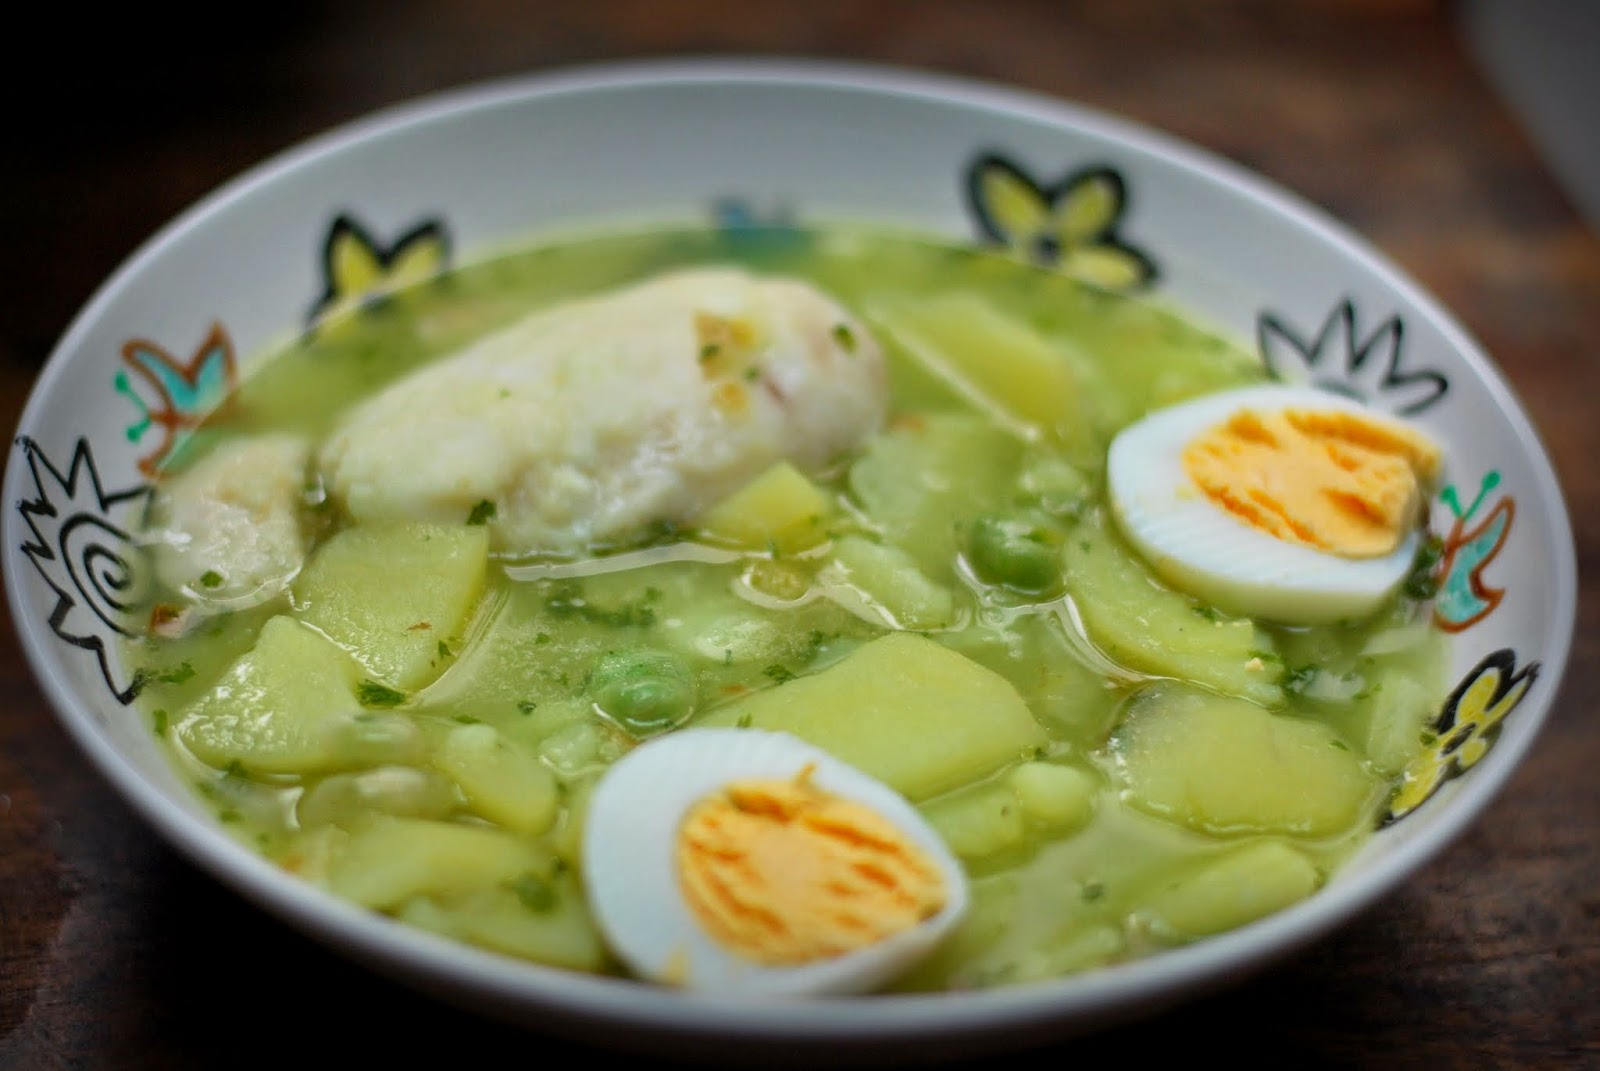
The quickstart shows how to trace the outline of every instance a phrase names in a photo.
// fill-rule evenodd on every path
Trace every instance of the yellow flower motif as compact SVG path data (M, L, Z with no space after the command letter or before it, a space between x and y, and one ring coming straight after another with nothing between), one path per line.
M968 193L979 224L986 236L1008 247L1014 255L1112 290L1127 290L1146 285L1156 277L1156 266L1143 252L1121 240L1115 232L1126 206L1126 187L1121 175L1109 167L1091 167L1073 173L1051 188L1043 188L1008 160L991 155L977 159L969 173Z
M1537 677L1541 664L1534 662L1517 671L1514 652L1505 648L1486 656L1455 690L1430 728L1431 738L1425 739L1425 748L1407 767L1383 824L1389 824L1413 812L1448 780L1473 767L1488 752L1506 715L1516 706Z
M440 222L429 220L411 229L385 250L353 218L341 214L331 225L324 247L323 260L325 291L311 309L308 319L311 330L320 330L354 312L406 288L439 275L449 263L449 242Z

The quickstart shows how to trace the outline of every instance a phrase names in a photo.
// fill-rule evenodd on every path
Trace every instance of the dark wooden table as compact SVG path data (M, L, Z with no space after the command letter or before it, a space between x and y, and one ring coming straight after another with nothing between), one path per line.
M1451 308L1503 366L1545 436L1572 508L1583 578L1579 633L1557 706L1526 762L1481 820L1399 892L1291 962L1152 1020L1010 1057L1020 1066L1138 1066L1168 1055L1290 1067L1600 1068L1600 601L1600 476L1600 247L1466 51L1448 5L1425 0L1201 3L1119 0L1080 2L657 1L391 2L338 5L280 2L191 22L143 4L118 17L68 7L42 16L58 38L47 66L22 62L33 38L11 37L6 149L0 179L5 256L0 261L0 415L13 428L31 381L75 310L138 243L200 195L271 153L374 108L452 84L594 60L690 53L780 53L875 60L977 76L1072 98L1185 136L1294 188L1363 232ZM366 1067L574 1065L606 1055L477 1019L375 977L249 907L159 842L85 762L39 695L6 618L0 644L0 1064L7 1068L205 1068L323 1066L337 1053Z

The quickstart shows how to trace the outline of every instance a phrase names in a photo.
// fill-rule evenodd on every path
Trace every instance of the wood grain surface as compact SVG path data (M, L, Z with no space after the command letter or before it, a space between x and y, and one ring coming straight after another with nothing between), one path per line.
M1467 53L1446 2L969 2L554 0L390 3L276 3L203 20L138 6L119 16L66 9L43 15L52 64L8 63L9 134L0 180L5 255L0 261L0 418L14 427L32 381L70 318L121 260L172 216L236 173L326 127L438 88L588 61L689 54L777 54L870 60L974 76L1080 101L1187 138L1283 183L1356 228L1437 296L1500 363L1545 438L1572 510L1583 584L1573 658L1544 733L1488 812L1406 886L1326 939L1265 973L1147 1019L1072 1040L1027 1043L987 1065L1045 1068L1143 1066L1161 1058L1215 1057L1236 1067L1600 1068L1600 605L1595 596L1600 567L1600 247ZM575 1067L608 1054L457 1011L362 969L268 917L188 864L137 819L69 741L33 682L8 617L0 641L0 1068ZM35 45L13 36L13 57Z

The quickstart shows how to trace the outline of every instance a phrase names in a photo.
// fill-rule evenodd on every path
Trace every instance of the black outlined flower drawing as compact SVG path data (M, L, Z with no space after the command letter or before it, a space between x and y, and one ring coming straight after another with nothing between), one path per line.
M64 472L46 456L37 441L23 435L16 444L24 453L34 485L32 496L15 503L31 534L20 547L55 596L47 624L59 639L94 656L110 693L123 705L131 702L140 688L136 675L119 672L113 665L112 649L119 637L135 636L149 572L144 555L121 522L124 515L139 516L150 488L143 484L117 491L106 491L87 440L79 437Z
M314 332L354 311L374 305L395 292L437 276L448 267L452 247L444 223L430 218L412 227L386 247L353 217L342 213L333 220L323 244L322 259L324 290L308 314L308 328Z
M1258 344L1263 361L1274 374L1289 382L1306 383L1343 394L1401 416L1415 415L1438 403L1450 390L1447 376L1433 369L1406 370L1403 362L1404 325L1399 316L1391 316L1365 337L1359 335L1355 303L1346 297L1328 315L1313 336L1303 336L1276 314L1263 309L1257 320Z
M984 237L1009 248L1014 255L1115 291L1129 291L1150 285L1158 275L1155 264L1143 251L1122 239L1117 231L1127 208L1127 184L1120 173L1107 165L1095 165L1076 170L1052 185L1041 185L1008 159L993 153L980 155L967 170L968 201Z

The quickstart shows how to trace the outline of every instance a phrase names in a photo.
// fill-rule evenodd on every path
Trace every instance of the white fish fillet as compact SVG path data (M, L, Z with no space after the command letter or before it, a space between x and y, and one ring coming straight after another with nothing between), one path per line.
M305 481L312 452L311 443L301 435L275 434L225 441L193 465L163 482L156 493L152 551L158 576L171 589L185 592L198 606L235 610L276 596L284 590L304 564L307 540L301 519Z
M483 502L494 504L491 533L495 549L515 554L564 553L625 538L655 521L684 521L780 459L813 470L857 445L881 425L887 406L887 376L882 352L864 326L829 296L800 281L755 276L734 268L683 270L617 291L546 309L398 381L350 411L320 450L319 464L330 494L357 522L405 518L460 524Z

